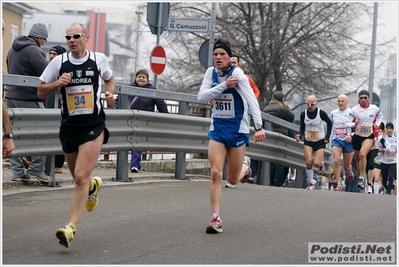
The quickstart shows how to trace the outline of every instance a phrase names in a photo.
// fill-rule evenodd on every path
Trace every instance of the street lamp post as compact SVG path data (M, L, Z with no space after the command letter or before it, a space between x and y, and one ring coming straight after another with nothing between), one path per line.
M139 28L141 20L141 15L144 13L140 11L136 11L137 19L136 36L136 41L135 58L134 70L135 74L137 72L137 68L139 59Z

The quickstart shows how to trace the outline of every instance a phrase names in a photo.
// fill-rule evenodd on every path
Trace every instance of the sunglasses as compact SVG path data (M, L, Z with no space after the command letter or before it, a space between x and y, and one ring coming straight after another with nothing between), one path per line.
M306 102L307 106L315 106L317 104L315 103L307 103Z
M79 34L67 35L64 37L68 40L71 40L71 38L78 39L82 36L86 36L88 34L81 33Z
M361 100L369 98L367 97L360 97Z

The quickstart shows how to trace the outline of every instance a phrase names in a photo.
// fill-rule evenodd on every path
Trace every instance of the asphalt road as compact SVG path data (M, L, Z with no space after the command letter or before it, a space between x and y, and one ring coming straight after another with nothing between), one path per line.
M278 188L248 184L239 184L234 189L223 188L223 200L221 212L223 223L223 233L212 235L204 233L211 215L208 190L209 181L199 180L156 180L130 183L105 183L99 194L99 204L93 212L85 212L79 222L75 239L69 249L59 245L54 233L68 222L70 202L74 186L64 186L57 188L26 191L15 194L3 194L3 240L2 264L35 265L107 264L128 265L157 264L205 264L209 265L254 264L264 265L275 264L308 264L308 242L396 242L397 210L396 198L391 196L285 188Z

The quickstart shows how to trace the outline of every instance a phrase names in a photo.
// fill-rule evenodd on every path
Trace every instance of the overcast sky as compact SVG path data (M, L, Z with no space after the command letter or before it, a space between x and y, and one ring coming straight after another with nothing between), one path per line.
M384 2L379 2L378 9L378 23L380 26L377 30L377 35L381 34L384 36L388 37L392 36L392 38L398 35L398 19L399 9L397 1L388 1ZM89 7L95 8L99 6L104 7L110 7L115 8L120 7L124 9L135 4L141 3L141 4L146 2L124 1L92 1L94 2L87 1L83 1L82 4ZM367 2L368 4L373 5L373 2ZM371 31L370 34L371 37Z

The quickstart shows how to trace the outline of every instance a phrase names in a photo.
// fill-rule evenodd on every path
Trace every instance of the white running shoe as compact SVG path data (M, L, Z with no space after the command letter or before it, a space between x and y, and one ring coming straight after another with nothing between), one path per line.
M369 184L366 188L365 192L368 194L372 194L373 193L372 188Z
M233 187L235 186L227 181L225 185L226 188L235 188Z
M315 185L312 183L310 183L307 187L306 189L309 190L315 190Z
M358 186L362 188L364 188L364 177L359 176L357 186Z
M250 158L251 157L245 156L244 155L244 159L243 164L247 164L245 165L250 166L251 161Z
M319 168L319 172L322 173L326 170L325 169L324 160L322 160L321 165Z
M209 225L208 225L206 229L206 233L211 234L222 233L222 222L220 218L218 217L212 217Z
M241 183L246 183L249 179L250 178L252 173L252 169L250 167L250 161L251 161L249 157L247 156L244 157L243 166L244 164L247 168L247 170L244 176L241 180Z

